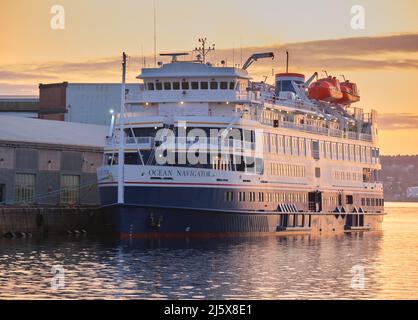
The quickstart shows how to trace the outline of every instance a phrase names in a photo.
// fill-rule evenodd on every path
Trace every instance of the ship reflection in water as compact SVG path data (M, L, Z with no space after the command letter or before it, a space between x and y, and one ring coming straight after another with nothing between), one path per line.
M83 298L128 299L292 299L316 298L359 299L395 298L418 299L418 207L407 208L388 208L382 233L360 233L335 237L317 237L303 236L280 238L271 237L231 239L190 239L135 241L129 242L101 241L85 238L65 240L0 240L0 298L54 298L77 299ZM52 269L54 265L63 265L65 272L65 287L51 290ZM364 283L356 277L360 276L359 269L364 271Z

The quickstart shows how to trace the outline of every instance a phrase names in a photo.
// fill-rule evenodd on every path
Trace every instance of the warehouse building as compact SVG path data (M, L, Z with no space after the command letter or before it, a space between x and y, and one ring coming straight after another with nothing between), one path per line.
M39 108L40 108L39 103L39 98L36 96L0 96L0 115L13 116L31 118L38 118Z
M416 186L412 187L407 188L407 198L410 199L416 199L414 200L418 199L418 187Z
M108 130L107 126L94 125L5 116L0 115L0 206L63 207L96 206L100 203L97 187L96 168L101 165L103 148Z
M64 83L43 84L39 84L40 114L41 119L86 123L101 125L109 125L111 118L110 110L119 111L121 102L121 83L74 83L62 82ZM138 83L136 84L127 84L126 89L128 94L139 94L142 85Z

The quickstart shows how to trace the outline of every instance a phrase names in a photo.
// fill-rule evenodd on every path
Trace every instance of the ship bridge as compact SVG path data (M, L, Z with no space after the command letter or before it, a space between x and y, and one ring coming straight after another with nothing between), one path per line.
M247 89L251 78L246 70L232 67L217 67L197 61L174 61L157 68L144 68L137 78L144 81L144 89L139 94L127 96L127 101L136 111L140 111L143 115L154 116L187 115L212 116L233 116L234 112L243 109L243 105L257 101L259 97L254 92Z
M217 102L222 103L247 102L253 98L247 92L248 83L251 78L245 70L231 67L215 67L209 64L204 64L200 62L172 62L161 66L160 68L145 68L137 78L143 80L144 84L144 90L139 95L127 97L130 102L153 104L151 103L206 103Z

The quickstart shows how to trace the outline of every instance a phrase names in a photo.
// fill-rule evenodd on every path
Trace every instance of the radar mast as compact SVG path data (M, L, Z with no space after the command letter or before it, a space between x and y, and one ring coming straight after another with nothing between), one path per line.
M206 63L206 55L212 51L216 50L215 49L215 44L211 45L213 46L206 47L207 40L206 36L205 38L199 38L198 41L200 44L200 46L195 48L194 51L198 53L197 57L198 61L205 63Z

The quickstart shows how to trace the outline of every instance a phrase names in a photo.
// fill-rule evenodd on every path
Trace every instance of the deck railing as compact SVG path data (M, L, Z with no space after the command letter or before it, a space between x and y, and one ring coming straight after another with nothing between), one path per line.
M308 125L306 124L298 124L293 122L283 121L278 120L278 127L297 130L306 132L328 136L340 138L352 139L353 140L372 141L372 137L370 134L353 132L351 131L343 131L338 129L322 127ZM259 120L263 124L271 126L275 126L274 120L264 118L260 117ZM256 117L252 117L251 116L252 120L257 120Z

